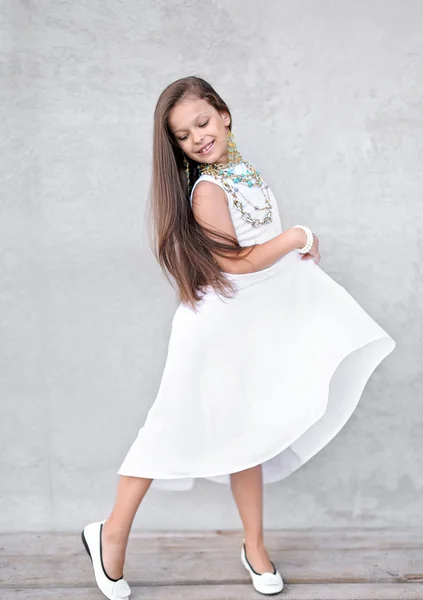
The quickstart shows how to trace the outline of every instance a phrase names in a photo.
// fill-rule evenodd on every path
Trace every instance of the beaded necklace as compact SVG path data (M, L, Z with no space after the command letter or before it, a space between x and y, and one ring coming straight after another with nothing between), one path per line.
M210 175L221 182L224 189L232 195L234 206L241 212L241 216L244 221L251 223L253 227L258 227L272 222L272 206L268 189L269 186L263 181L259 173L250 162L244 159L237 149L233 152L236 156L226 164L218 163L206 164L202 163L198 163L198 169L200 173ZM259 187L265 201L265 206L261 207L257 206L244 196L237 186L232 185L238 183L244 183L251 187L255 186ZM243 204L238 198L238 194L247 202L257 210L266 210L265 216L262 220L253 218L250 213L244 210Z

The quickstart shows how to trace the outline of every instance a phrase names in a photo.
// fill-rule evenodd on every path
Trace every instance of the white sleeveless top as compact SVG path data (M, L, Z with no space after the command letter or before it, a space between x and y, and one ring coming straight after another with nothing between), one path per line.
M238 241L241 246L248 246L263 243L277 236L283 231L276 199L269 185L267 189L272 207L272 222L256 227L242 219L242 213L234 206L232 194L226 192L221 182L211 175L203 174L198 179L194 185L190 195L190 202L192 207L192 199L194 190L197 184L203 180L211 181L221 187L226 193L228 200L228 205ZM244 196L254 204L261 207L265 206L265 198L258 186L249 187L247 183L240 182L236 184ZM265 217L266 211L261 210L257 210L240 196L239 198L243 205L244 210L251 214L252 218L256 218L261 220ZM234 173L242 173L246 168L245 163L240 163L234 169Z

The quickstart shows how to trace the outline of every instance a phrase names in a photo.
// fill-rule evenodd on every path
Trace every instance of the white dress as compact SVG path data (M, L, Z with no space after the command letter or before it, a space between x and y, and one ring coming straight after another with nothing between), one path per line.
M270 266L259 271L242 274L225 274L236 284L238 291L232 299L219 297L211 287L199 303L197 313L180 303L173 317L165 367L155 401L118 471L120 475L154 478L153 487L171 490L189 490L198 477L229 484L229 474L262 463L264 484L284 479L316 454L341 430L355 409L368 379L379 364L394 349L396 342L365 311L346 290L311 260L303 260L295 249ZM256 228L243 220L228 194L229 207L239 243L244 246L267 241L282 232L277 202L269 186L274 222ZM259 188L239 183L242 194L263 207L264 200ZM265 213L245 204L245 210L261 219ZM220 185L212 176L202 175L195 185L205 178Z

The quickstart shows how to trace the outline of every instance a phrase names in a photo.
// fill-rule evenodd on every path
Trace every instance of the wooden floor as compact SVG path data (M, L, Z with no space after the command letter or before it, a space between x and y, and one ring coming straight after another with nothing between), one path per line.
M423 600L423 528L397 530L336 530L319 529L267 532L266 542L272 558L285 580L285 589L276 597L294 600ZM131 599L166 600L243 600L264 598L251 587L249 575L239 561L241 532L186 533L157 534L132 532L127 552L125 575L132 589ZM95 586L91 564L80 539L80 532L72 533L25 533L0 535L0 600L24 599L39 600L100 600L105 598Z

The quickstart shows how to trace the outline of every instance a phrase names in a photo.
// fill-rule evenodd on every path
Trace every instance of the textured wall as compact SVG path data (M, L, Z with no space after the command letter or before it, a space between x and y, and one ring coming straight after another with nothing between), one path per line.
M160 91L176 78L195 73L210 81L233 110L235 133L241 150L260 170L278 198L284 229L298 222L308 223L321 239L322 268L346 288L398 343L396 348L371 377L356 412L340 434L310 462L285 481L266 488L266 523L267 527L372 526L418 524L423 520L422 385L422 242L423 6L420 0L385 1L273 0L213 0L206 2L111 0L4 0L1 7L1 136L0 295L1 491L0 530L78 529L89 520L105 518L113 503L118 468L155 398L165 360L171 320L176 306L174 293L155 262L146 237L145 211L150 172L153 109ZM236 528L240 525L228 488L200 480L190 494L150 490L135 520L136 527L154 529Z

